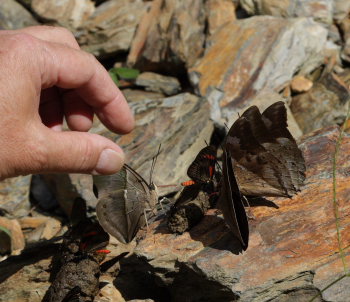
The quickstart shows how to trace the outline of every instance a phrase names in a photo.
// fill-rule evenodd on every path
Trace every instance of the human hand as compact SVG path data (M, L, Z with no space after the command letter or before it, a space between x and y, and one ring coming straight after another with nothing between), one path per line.
M91 173L96 174L111 174L117 172L123 165L124 155L120 147L110 140L96 134L86 133L91 127L94 113L111 130L120 134L132 131L134 121L124 97L101 64L91 55L80 50L76 41L70 32L62 28L44 27L33 27L12 31L0 31L0 145L0 179L20 175L34 173L57 172ZM64 116L71 131L61 131Z

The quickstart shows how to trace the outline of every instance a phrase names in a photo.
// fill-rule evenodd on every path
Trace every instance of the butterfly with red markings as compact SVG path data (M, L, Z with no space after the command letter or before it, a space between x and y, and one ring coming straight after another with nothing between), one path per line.
M233 233L240 241L244 250L248 248L249 232L248 220L244 207L243 196L272 196L291 197L299 191L305 179L305 163L302 154L287 127L287 112L283 102L276 102L267 108L262 114L256 106L249 107L234 123L227 134L223 148L223 174L219 200L219 206L222 210L226 222Z
M215 172L216 156L217 152L216 147L211 145L203 148L198 154L192 163L187 170L187 174L191 180L182 183L183 186L187 186L197 184L206 184L210 183L213 179Z

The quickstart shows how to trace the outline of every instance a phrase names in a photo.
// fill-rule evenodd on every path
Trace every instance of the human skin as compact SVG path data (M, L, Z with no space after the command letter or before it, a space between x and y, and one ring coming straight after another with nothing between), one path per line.
M111 174L120 170L124 161L124 153L118 145L104 137L86 132L91 128L94 113L110 131L122 134L130 132L134 126L134 120L125 99L104 68L92 55L82 51L71 33L63 28L40 26L11 31L0 31L0 170L0 179L34 173L64 172L100 174ZM64 117L71 131L61 131Z

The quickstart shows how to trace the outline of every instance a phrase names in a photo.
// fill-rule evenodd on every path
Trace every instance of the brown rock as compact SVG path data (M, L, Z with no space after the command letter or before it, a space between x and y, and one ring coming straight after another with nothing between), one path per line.
M302 18L286 20L279 18L261 16L263 17L254 17L230 23L220 28L212 37L210 41L211 46L203 57L189 72L191 81L197 88L201 95L205 95L210 99L212 94L217 90L217 102L223 110L233 110L244 107L245 101L253 96L259 91L266 88L278 91L290 81L297 70L301 69L303 74L321 63L320 58L322 58L321 52L326 42L327 31L320 25L309 19Z
M269 301L308 301L344 272L338 253L332 196L332 159L336 141L340 133L337 127L323 129L306 136L300 146L304 154L307 167L307 179L303 190L291 199L285 198L270 199L280 208L265 207L251 208L256 220L250 221L250 242L248 250L242 254L237 254L239 243L229 232L222 219L213 210L209 211L201 223L188 232L178 236L167 233L165 221L158 221L149 227L150 234L137 246L134 257L124 259L120 269L125 273L136 275L146 271L156 277L158 286L167 286L171 293L171 301L183 301L183 296L196 297L196 301L202 300L215 301L231 301L235 300L260 302ZM349 245L350 235L344 227L350 222L350 208L348 204L348 198L350 138L346 136L343 141L337 163L337 198L339 206L341 233L344 247ZM322 293L323 299L330 301L346 301L350 293L347 282L340 282ZM320 297L314 301L321 301Z
M311 89L313 82L309 80L303 76L297 76L293 78L291 82L291 87L292 91L298 93L305 92Z
M0 29L17 29L29 26L38 25L38 23L34 17L22 6L14 0L2 0L0 3Z
M98 294L94 300L96 302L125 302L125 300L122 296L120 292L117 290L113 284L113 278L112 278L108 275L102 275L99 280L101 281L99 282L105 285L100 289Z
M28 214L30 209L29 196L29 189L31 178L31 176L21 176L13 178L10 178L0 181L0 212L2 211L12 217L22 217Z
M87 21L82 24L80 32L76 32L77 40L84 50L92 53L97 56L105 56L122 51L126 51L130 48L131 42L140 18L146 10L148 6L147 2L140 0L110 0L98 6L92 16Z
M143 24L140 25L136 34L137 40L133 43L128 60L128 65L134 65L138 68L144 70L166 69L173 74L180 70L182 71L183 65L191 67L203 52L203 47L205 40L205 19L204 0L198 0L191 1L181 0L164 0L162 3L155 1L152 9L147 16L142 19Z
M234 3L230 0L210 0L205 3L207 12L209 34L212 34L225 23L230 22L236 20L235 7Z
M297 122L304 133L307 133L318 128L336 124L341 125L345 119L349 92L348 87L339 77L332 73L326 73L317 81L316 81L311 89L305 93L297 95L292 98L291 106L290 107Z
M49 217L25 217L18 220L20 224L22 229L35 229L26 235L27 241L32 242L36 242L40 240L49 240L53 238L61 229L61 222L56 219Z
M24 237L22 232L21 227L17 220L13 219L8 219L4 217L0 217L0 254L11 254L15 251L17 253L23 249L25 245Z
M340 24L340 27L342 31L343 35L343 40L345 41L341 54L341 58L346 61L349 62L350 62L350 18L348 17L349 18L344 18Z
M31 6L32 10L40 17L47 21L52 21L59 25L67 27L72 29L76 28L82 24L88 17L92 15L95 9L94 2L90 0L85 1L75 0L63 0L59 1L43 0L31 0Z
M166 95L173 95L177 93L181 90L181 87L179 82L177 78L162 75L151 72L144 72L139 75L136 80L136 85L140 86L145 87L145 90L150 91L156 92L163 93Z
M6 279L1 277L8 272L4 264L9 260L9 258L0 263L1 276L0 289L0 301L5 302L9 301L14 302L41 302L49 285L48 278L49 280L49 266L51 261L48 259L41 260L42 258L49 257L46 255L40 259L38 259L38 255L44 253L37 251L35 256L23 263L16 259L15 263L12 263L12 272Z
M252 15L269 15L288 18L295 17L311 17L318 21L326 23L331 23L333 16L333 0L265 0L242 0L240 3L247 12ZM340 5L339 6L339 10L341 10Z
M333 13L335 21L339 24L343 19L347 17L350 11L350 3L349 1L337 0L333 0L334 4L334 13Z

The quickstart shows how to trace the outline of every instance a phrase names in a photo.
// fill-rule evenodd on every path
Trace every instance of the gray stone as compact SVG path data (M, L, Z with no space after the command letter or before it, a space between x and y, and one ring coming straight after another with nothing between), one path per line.
M80 1L82 0L60 0L56 1L48 0L31 0L31 7L34 12L43 19L47 21L53 22L62 26L72 29L79 27L88 17L92 15L95 9L94 2L90 0Z
M0 3L0 29L18 29L29 26L38 25L38 23L36 20L24 7L14 0L2 0Z
M326 23L331 23L333 18L333 14L334 0L241 0L240 2L242 6L249 14L254 15L269 15L288 18L297 17L311 17L318 21ZM341 14L342 8L340 4L337 14Z
M151 72L144 72L139 75L136 80L136 85L144 87L146 91L150 91L163 93L166 95L173 95L177 93L181 90L181 87L179 82L177 78L162 75Z
M80 30L75 32L75 34L79 43L83 49L96 55L101 57L123 51L123 52L127 51L130 47L132 39L139 21L148 6L147 2L140 0L110 0L97 7L93 15L82 24Z

